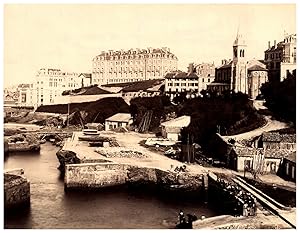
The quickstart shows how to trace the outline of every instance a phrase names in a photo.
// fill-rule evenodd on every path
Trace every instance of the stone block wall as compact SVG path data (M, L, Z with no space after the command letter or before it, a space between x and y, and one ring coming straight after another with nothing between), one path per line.
M140 167L123 164L109 163L106 162L102 163L92 163L70 164L66 165L65 172L65 189L74 188L99 188L127 184L156 184L162 187L190 191L198 190L203 187L204 181L203 174L194 174L183 172L178 173L169 171L164 171L159 169L146 167Z

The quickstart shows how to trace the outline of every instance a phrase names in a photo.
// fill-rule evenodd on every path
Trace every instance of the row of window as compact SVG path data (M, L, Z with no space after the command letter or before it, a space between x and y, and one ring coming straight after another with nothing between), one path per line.
M268 54L270 53L265 53L265 60L268 60L269 58L272 59L276 58L277 59L281 59L282 55L281 53L274 53Z
M175 91L176 92L190 92L195 90L191 88L187 89L186 88L180 89L176 88ZM174 91L170 88L169 87L168 92L172 92Z
M180 83L182 84L178 83L174 83L174 86L198 86L198 82L196 83ZM173 83L168 83L167 87L168 86L173 86Z
M103 60L115 60L126 59L124 60L131 59L136 59L153 58L169 58L176 59L176 56L172 54L164 54L162 57L161 54L149 54L147 55L132 55L126 56L128 55L120 56L111 56L101 55L96 57L95 59L96 61Z

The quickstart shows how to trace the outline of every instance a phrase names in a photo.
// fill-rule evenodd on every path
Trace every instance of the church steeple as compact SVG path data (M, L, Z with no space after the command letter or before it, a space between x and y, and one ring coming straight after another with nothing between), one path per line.
M245 51L247 46L246 45L245 39L244 39L242 34L240 32L238 27L236 38L234 41L233 46L233 61L236 62L240 61L245 59Z

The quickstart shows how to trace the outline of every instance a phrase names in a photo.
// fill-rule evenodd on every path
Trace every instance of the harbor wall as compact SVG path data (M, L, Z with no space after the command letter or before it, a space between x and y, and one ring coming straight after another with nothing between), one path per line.
M65 168L65 189L92 188L99 188L127 184L155 184L163 188L175 190L194 191L201 190L207 182L207 176L202 174L197 174L181 172L165 171L156 168L132 166L125 164L120 164L106 162L102 163L89 163L71 164L67 164Z

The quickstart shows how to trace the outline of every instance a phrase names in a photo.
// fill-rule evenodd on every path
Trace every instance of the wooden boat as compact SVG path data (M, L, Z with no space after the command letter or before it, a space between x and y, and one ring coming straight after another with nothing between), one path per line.
M93 129L84 129L83 132L84 135L98 135L101 134L97 131L99 130Z
M103 146L103 142L89 142L89 146L94 147L102 147Z

